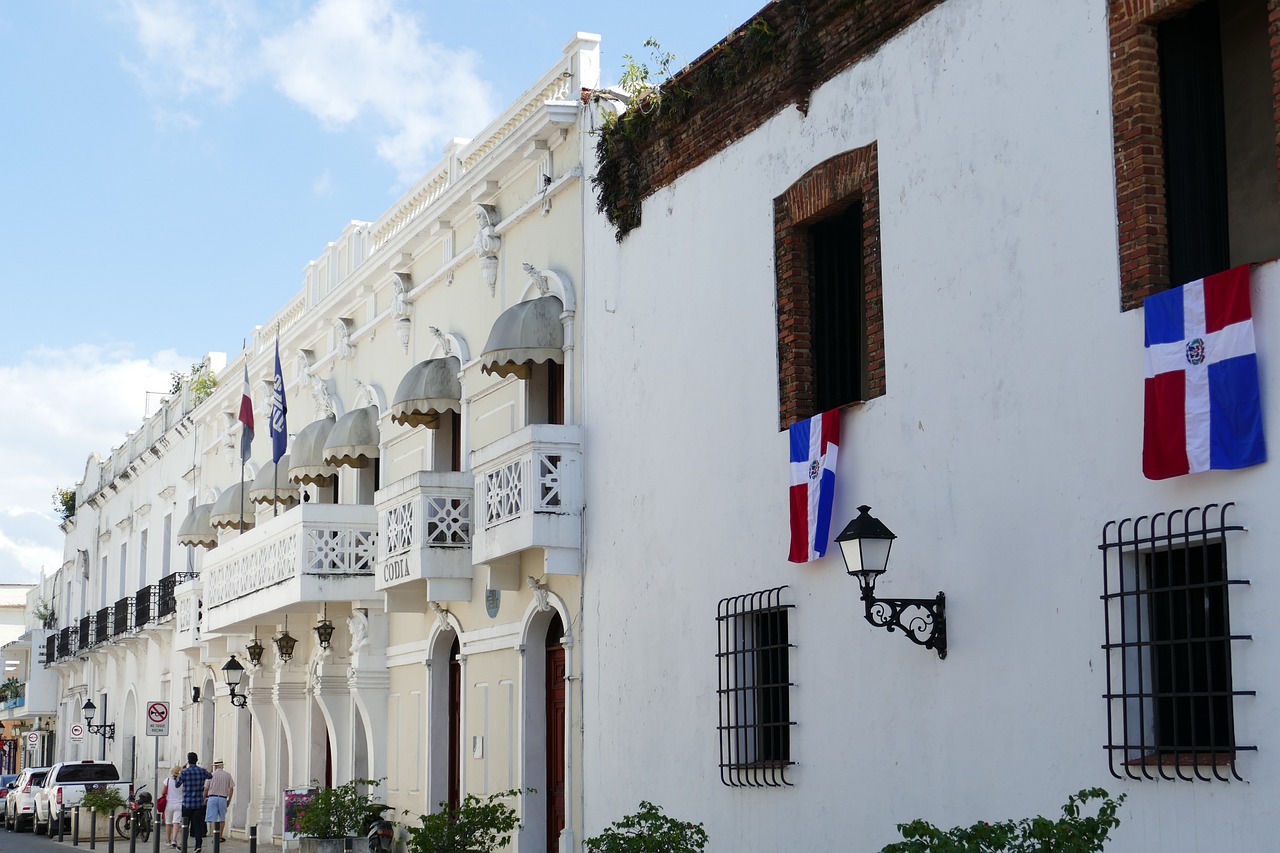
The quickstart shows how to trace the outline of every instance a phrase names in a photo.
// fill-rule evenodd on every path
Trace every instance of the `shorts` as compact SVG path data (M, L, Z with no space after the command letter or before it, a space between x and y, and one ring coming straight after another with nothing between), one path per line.
M168 802L163 816L163 823L170 825L182 825L182 809L181 800L176 802Z
M226 797L216 796L212 796L207 797L205 818L206 822L222 822L226 820L228 801Z

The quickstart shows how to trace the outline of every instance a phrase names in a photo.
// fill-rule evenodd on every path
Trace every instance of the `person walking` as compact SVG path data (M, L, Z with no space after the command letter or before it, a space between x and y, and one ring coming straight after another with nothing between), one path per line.
M177 848L180 838L182 818L182 792L178 782L181 768L175 765L171 769L171 776L165 782L165 805L162 815L162 820L166 828L166 841L170 847Z
M209 771L198 765L198 755L190 751L187 756L188 765L179 772L178 785L182 793L182 811L184 823L188 824L190 837L194 840L194 849L200 851L205 832L204 784L212 775Z
M224 761L219 759L214 762L214 769L204 788L207 800L205 820L213 826L213 833L221 841L226 842L226 836L223 827L227 817L229 804L234 792L234 779L224 768Z

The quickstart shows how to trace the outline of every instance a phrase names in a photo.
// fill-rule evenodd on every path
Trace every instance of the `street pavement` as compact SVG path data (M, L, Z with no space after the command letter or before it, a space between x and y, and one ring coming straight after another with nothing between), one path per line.
M89 842L83 839L78 847L71 844L69 835L63 843L27 832L22 833L0 830L0 853L78 853L89 850ZM201 853L214 853L216 848L221 853L249 853L250 847L242 832L236 832L217 848L213 847L213 837L206 837ZM104 838L98 838L94 847L94 853L129 853L129 841L116 837L113 849ZM259 841L256 848L259 853L281 853L280 845ZM145 843L139 841L135 853L152 853L154 838ZM166 845L161 834L160 853L174 853L173 849ZM188 853L193 853L195 847L189 842ZM298 850L296 845L291 845L290 851Z

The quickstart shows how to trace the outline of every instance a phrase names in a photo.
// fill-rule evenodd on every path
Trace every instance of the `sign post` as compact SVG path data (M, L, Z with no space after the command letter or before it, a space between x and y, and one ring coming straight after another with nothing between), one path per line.
M146 735L153 737L153 802L158 802L160 795L158 788L158 746L160 737L167 737L169 733L169 703L162 701L152 701L147 703L146 712ZM163 816L160 816L160 822L163 822Z

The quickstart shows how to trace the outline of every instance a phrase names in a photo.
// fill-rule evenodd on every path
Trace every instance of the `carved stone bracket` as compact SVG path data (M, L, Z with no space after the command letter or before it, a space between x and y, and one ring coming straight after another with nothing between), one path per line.
M473 247L475 255L479 258L482 275L490 290L491 296L496 295L496 285L498 261L497 257L501 246L501 238L497 235L496 228L499 220L495 205L477 204L475 212L478 228Z

